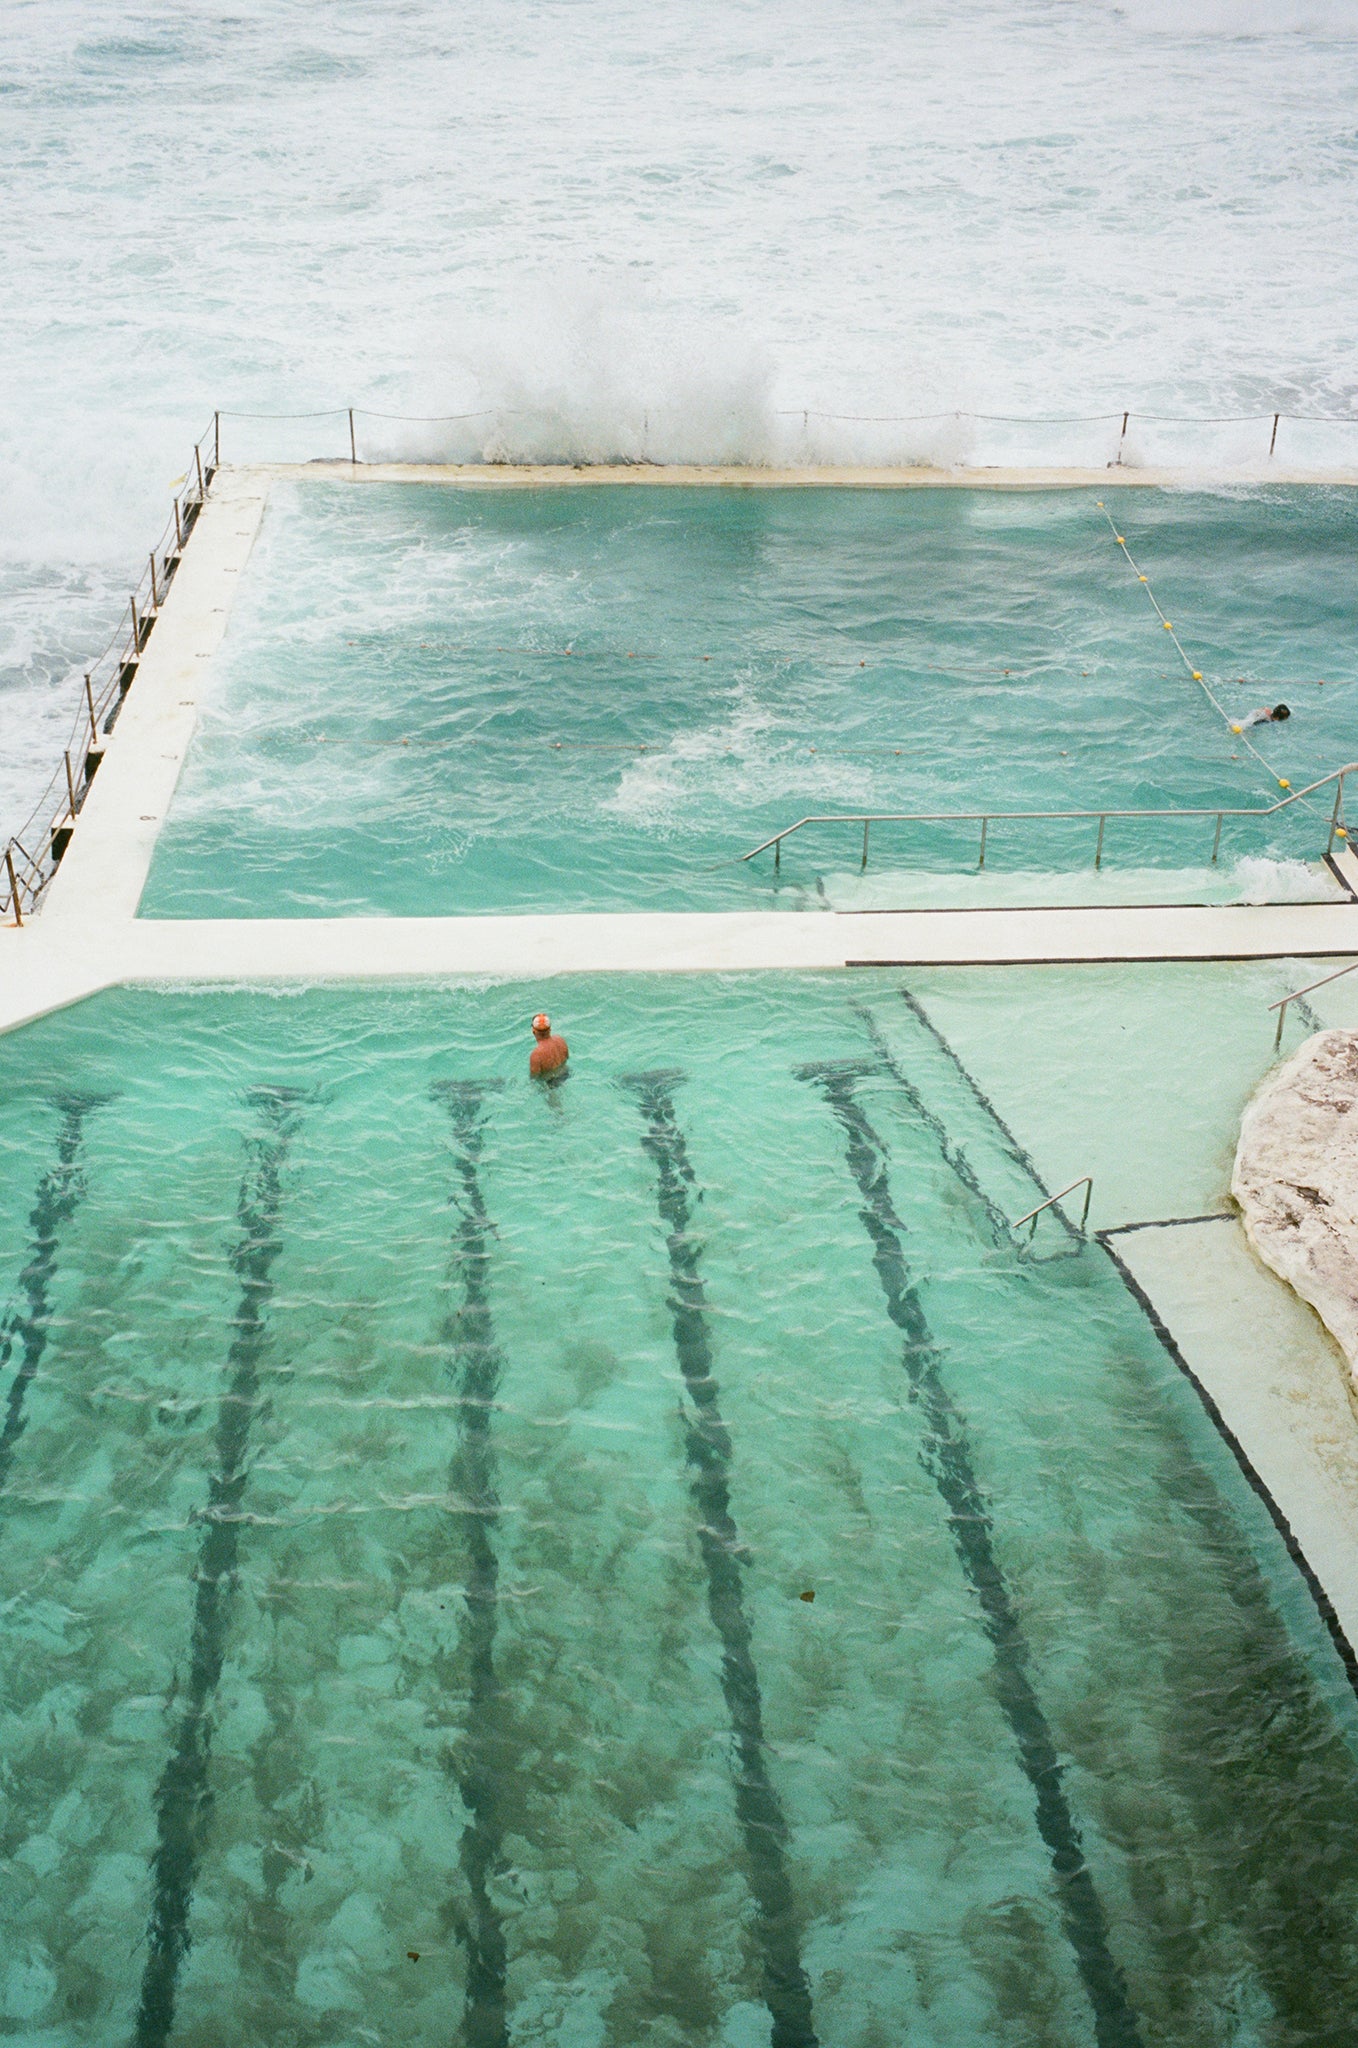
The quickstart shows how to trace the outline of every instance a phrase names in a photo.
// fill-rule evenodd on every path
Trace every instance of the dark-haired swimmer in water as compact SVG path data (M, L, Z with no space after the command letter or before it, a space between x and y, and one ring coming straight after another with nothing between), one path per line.
M550 1078L565 1068L569 1056L569 1049L563 1037L552 1033L549 1016L540 1012L532 1019L532 1027L536 1041L529 1062L530 1075L535 1078Z
M1255 725L1267 722L1283 722L1291 717L1290 709L1284 702L1275 706L1258 708L1243 718L1239 723L1232 726L1233 731L1240 732Z

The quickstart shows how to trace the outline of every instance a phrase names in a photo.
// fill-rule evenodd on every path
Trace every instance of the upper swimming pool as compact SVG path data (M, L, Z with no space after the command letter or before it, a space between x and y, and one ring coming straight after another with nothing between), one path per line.
M1010 982L1003 1117L985 1087L1001 1038L991 975L706 978L638 980L561 981L552 991L575 1071L550 1090L524 1079L528 988L109 995L0 1042L0 1255L7 1418L0 1439L4 1840L0 1997L15 2037L51 2048L256 2048L262 2042L786 2048L1029 2048L1348 2048L1357 1993L1358 1714L1333 1645L1276 1531L1107 1250L1045 1221L1029 1256L1007 1228L1098 1101L1151 1105L1101 1215L1218 1204L1234 1115L1267 1051L1268 968L1162 970L1151 1026L1108 1040L1149 978L1107 969ZM1043 1093L1011 1048L1067 1047L1065 1086Z
M975 862L974 834L880 827L864 894L853 828L827 829L788 844L779 874L737 856L805 812L1263 805L1278 795L1275 779L1241 749L1177 659L1090 493L616 488L469 490L320 482L276 487L203 703L202 720L142 898L156 916L397 914L644 907L679 909L899 901L930 887L920 872ZM1192 495L1137 490L1107 498L1193 659L1233 711L1286 696L1296 715L1259 742L1276 774L1299 786L1354 753L1352 624L1358 593L1352 497L1339 491L1280 489ZM993 829L990 870L1088 868L1093 838L1088 826ZM1148 829L1110 826L1108 868L1203 868L1211 826ZM1317 856L1325 828L1309 810L1262 827L1228 827L1223 854Z

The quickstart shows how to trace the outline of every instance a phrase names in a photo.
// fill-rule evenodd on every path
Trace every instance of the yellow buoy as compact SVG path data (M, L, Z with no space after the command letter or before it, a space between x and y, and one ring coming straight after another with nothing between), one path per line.
M1239 735L1242 731L1242 727L1238 724L1233 724L1231 727L1232 733Z
M1203 679L1202 672L1192 671L1192 679L1201 681Z
M1286 789L1290 788L1290 782L1286 779L1280 778L1278 785L1281 789Z
M1167 620L1162 621L1164 631L1172 631L1172 623Z

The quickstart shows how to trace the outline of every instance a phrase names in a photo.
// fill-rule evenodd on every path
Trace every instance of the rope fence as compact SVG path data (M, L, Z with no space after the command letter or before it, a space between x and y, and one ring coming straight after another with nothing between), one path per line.
M1235 415L1162 415L1123 409L1080 415L1000 415L959 409L923 414L862 414L811 408L775 408L773 419L801 422L803 444L811 442L811 423L911 427L994 425L1022 427L1108 427L1106 467L1126 467L1129 436L1137 426L1209 428L1258 426L1260 433L1259 457L1271 463L1278 456L1280 433L1284 426L1358 426L1358 415L1317 415L1277 410ZM564 414L551 407L495 407L437 415L420 415L346 406L294 413L221 410L213 415L213 465L221 461L222 422L293 424L332 419L347 429L349 460L355 464L388 459L380 454L360 453L361 422L436 427L526 419L567 421ZM639 430L640 453L615 458L621 462L645 464L662 459L649 454L653 420L663 418L666 407L642 412Z
M21 926L59 865L154 626L211 483L219 438L215 421L193 446L191 459L168 516L106 644L84 672L67 747L27 818L8 840L0 857L0 918Z

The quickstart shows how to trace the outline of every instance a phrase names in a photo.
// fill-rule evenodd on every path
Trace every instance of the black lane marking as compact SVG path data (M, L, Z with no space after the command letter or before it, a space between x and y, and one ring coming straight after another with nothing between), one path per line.
M1247 1483L1266 1508L1291 1559L1303 1579L1330 1636L1351 1688L1358 1696L1358 1654L1346 1635L1326 1590L1314 1572L1284 1514L1203 1382L1197 1377L1151 1299L1110 1241L1114 1231L1100 1231L1095 1234L1128 1290L1144 1314L1162 1347L1195 1391L1215 1428L1233 1455ZM1214 1217L1198 1219L1171 1219L1175 1222L1224 1220ZM1131 1225L1124 1229L1151 1228L1155 1225Z
M491 1893L491 1880L500 1861L505 1827L500 1794L502 1772L510 1765L513 1747L494 1661L498 1618L498 1561L493 1538L500 1511L491 1424L505 1360L496 1343L489 1303L490 1241L494 1233L481 1190L479 1164L484 1138L483 1099L500 1082L435 1083L432 1093L447 1106L454 1128L458 1191L450 1198L458 1213L452 1267L461 1286L461 1302L449 1315L441 1333L456 1377L457 1444L450 1468L449 1493L458 1504L451 1513L464 1547L466 1642L470 1668L465 1732L452 1763L459 1794L470 1817L462 1832L459 1855L470 1898L469 1914L459 1917L456 1929L467 1955L462 2036L469 2048L508 2048L507 1999L507 1946L502 1917Z
M943 1498L959 1563L980 1605L993 1650L996 1692L1035 1797L1038 1828L1050 1854L1061 1918L1093 2013L1098 2048L1141 2048L1138 2025L1121 1970L1111 1954L1107 1919L1084 1855L1080 1834L1066 1796L1054 1738L1029 1676L1030 1650L994 1547L993 1526L977 1476L964 1420L942 1382L939 1355L903 1253L904 1228L891 1200L885 1164L886 1148L855 1098L854 1085L871 1068L860 1059L798 1067L797 1077L819 1086L844 1132L849 1169L862 1197L860 1212L889 1317L903 1335L903 1365L925 1421L920 1460Z
M1238 1222L1240 1217L1234 1212L1209 1212L1199 1215L1149 1219L1131 1222L1116 1226L1110 1226L1094 1233L1107 1250L1106 1240L1111 1237L1138 1232L1143 1230L1182 1227L1220 1221Z
M9 1389L0 1434L0 1491L6 1486L19 1440L28 1422L24 1411L27 1392L40 1367L50 1332L52 1291L63 1227L71 1220L84 1194L84 1180L78 1164L85 1117L110 1097L66 1095L56 1100L63 1117L57 1145L57 1161L41 1179L29 1218L29 1257L18 1282L24 1305L11 1312L0 1327L0 1371L7 1367L17 1341L21 1357Z
M223 1667L232 1596L237 1578L241 1505L248 1477L246 1455L256 1406L273 1286L272 1269L282 1246L277 1226L282 1198L281 1175L296 1126L297 1089L272 1087L253 1090L248 1099L262 1117L239 1192L237 1214L243 1232L229 1258L240 1288L227 1357L227 1385L219 1400L215 1432L216 1468L212 1473L197 1566L189 1670L174 1748L156 1789L157 1845L152 1858L153 1899L147 1934L147 1955L133 2040L135 2048L164 2048L173 2027L178 1975L190 1944L189 1910L212 1813L209 1762L213 1704Z
M730 1507L731 1438L721 1415L706 1319L705 1289L699 1268L699 1246L691 1230L690 1192L697 1183L674 1112L672 1090L684 1078L677 1070L624 1076L620 1083L635 1095L644 1121L641 1145L656 1168L658 1209L667 1234L673 1340L691 1407L683 1413L692 1496L698 1511L698 1538L706 1574L709 1613L722 1648L722 1688L736 1750L735 1804L756 1911L754 1931L761 1958L764 1999L771 2018L771 2048L817 2048L809 1983L802 1962L800 1921L786 1859L789 1829L765 1759L761 1688L752 1648L752 1627L744 1605L741 1569L747 1555Z

